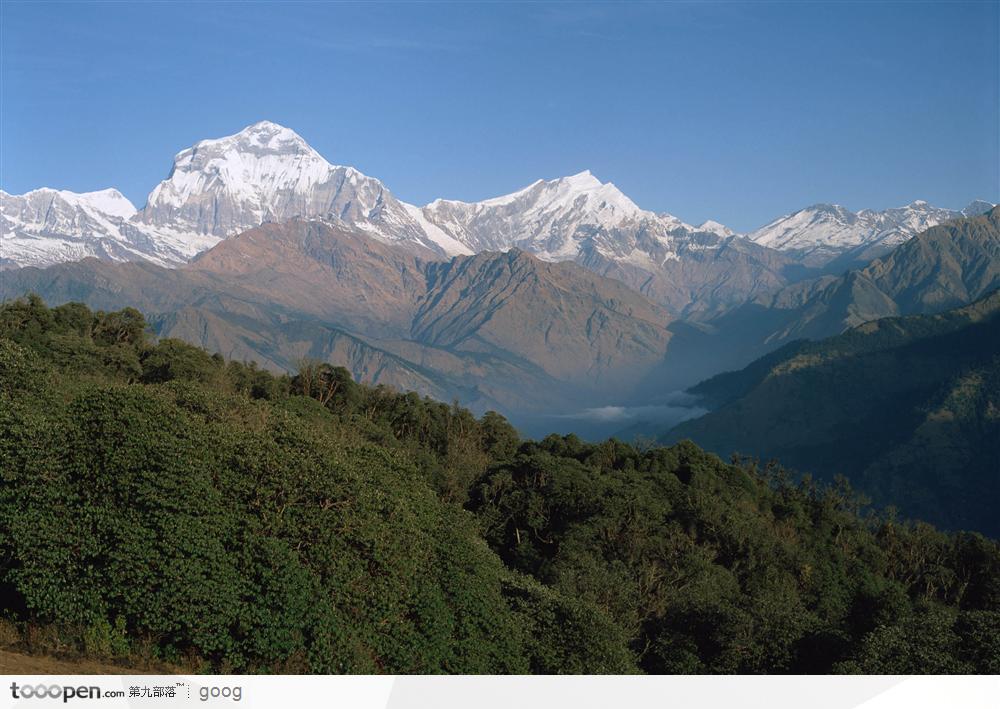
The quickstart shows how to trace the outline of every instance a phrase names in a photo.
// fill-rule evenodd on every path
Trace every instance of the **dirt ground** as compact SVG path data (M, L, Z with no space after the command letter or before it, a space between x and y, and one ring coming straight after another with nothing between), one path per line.
M156 670L131 668L84 659L76 660L65 660L43 655L28 655L0 649L0 674L33 675L58 674L123 674L127 675L146 674L170 674L180 671L176 669L164 666Z

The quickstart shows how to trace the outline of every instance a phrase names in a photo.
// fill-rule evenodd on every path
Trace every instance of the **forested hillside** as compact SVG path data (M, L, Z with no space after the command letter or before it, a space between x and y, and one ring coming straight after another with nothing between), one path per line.
M304 361L295 376L277 376L170 339L152 341L139 311L95 312L73 303L51 309L33 297L0 307L0 600L6 625L18 631L11 644L27 647L43 631L65 651L126 662L141 653L196 669L231 672L612 672L1000 672L1000 547L972 532L953 534L873 516L847 487L792 483L779 468L726 463L688 443L645 449L613 441L589 445L571 436L524 442L503 418L352 382L346 370Z
M846 475L879 505L895 505L903 514L953 529L975 529L991 535L1000 535L997 506L1000 501L1000 290L970 305L940 314L880 319L818 342L794 342L739 371L718 375L690 389L713 411L700 418L680 424L662 438L665 443L689 438L713 452L775 457L785 465L830 481L836 473Z

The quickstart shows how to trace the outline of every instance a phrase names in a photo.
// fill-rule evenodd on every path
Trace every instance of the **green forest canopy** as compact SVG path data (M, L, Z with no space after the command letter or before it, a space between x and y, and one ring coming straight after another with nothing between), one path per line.
M949 533L871 513L845 483L823 488L807 479L793 483L778 467L726 463L688 443L643 449L614 440L592 445L567 435L526 442L495 412L476 419L468 410L380 387L357 385L344 369L306 361L296 376L278 376L171 339L151 342L139 311L93 312L77 302L50 308L35 296L0 306L0 599L7 622L53 628L86 653L125 657L142 645L167 662L193 661L203 670L229 672L477 673L782 672L1000 672L1000 547L980 534Z

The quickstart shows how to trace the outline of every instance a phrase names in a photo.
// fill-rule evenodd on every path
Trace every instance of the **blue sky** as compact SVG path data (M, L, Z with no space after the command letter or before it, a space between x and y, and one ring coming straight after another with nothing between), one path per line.
M1000 201L1000 3L868 2L591 4L74 3L4 2L0 11L0 187L14 194L45 185L80 191L116 186L138 205L169 170L173 154L201 139L226 135L265 117L293 128L333 163L352 165L382 180L401 199L422 204L436 197L476 200L512 191L531 182L587 170L617 185L641 206L696 222L712 217L742 231L814 202L838 202L853 209L894 207L918 199L958 209L976 197Z

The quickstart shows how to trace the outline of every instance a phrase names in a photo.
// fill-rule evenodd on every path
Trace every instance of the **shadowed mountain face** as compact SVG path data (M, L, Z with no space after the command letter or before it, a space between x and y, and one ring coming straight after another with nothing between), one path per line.
M928 229L867 266L838 276L829 275L794 284L756 297L699 328L689 328L668 355L668 369L676 370L691 366L717 371L738 368L794 339L818 339L834 335L859 324L884 317L939 312L964 305L1000 286L1000 206L980 216L959 219Z
M994 502L1000 498L1000 291L970 305L940 314L887 319L866 323L835 337L817 342L795 342L743 369L709 379L689 391L715 410L703 417L680 424L663 437L667 442L689 438L722 456L737 452L778 460L790 467L826 478L842 472L879 502L898 506L903 513L948 527L976 529L994 535L1000 534Z
M139 307L150 314L159 335L181 338L233 358L255 360L274 370L293 369L302 358L315 358L348 367L357 379L416 391L444 400L456 398L474 407L524 410L580 406L612 392L625 394L661 362L670 340L668 312L617 282L596 275L571 263L544 263L523 252L486 253L443 262L422 245L391 246L341 224L294 220L253 229L223 242L182 268L168 270L146 263L108 263L91 259L42 269L6 271L0 291L7 299L33 290L54 304L77 299L97 308Z
M427 294L416 313L411 332L415 340L446 349L473 352L501 352L514 361L532 362L559 379L599 383L604 389L634 386L638 373L663 357L669 338L667 312L617 282L599 277L571 263L544 263L516 249L504 254L483 254L430 265L427 271L428 283Z

